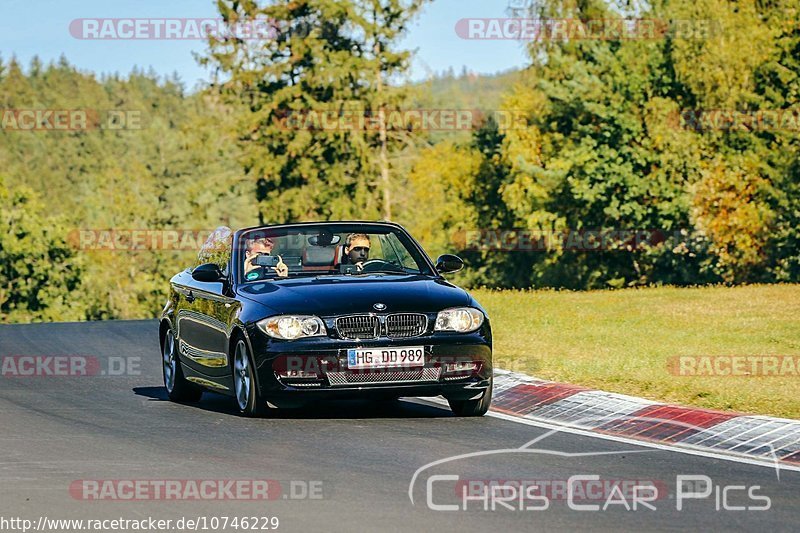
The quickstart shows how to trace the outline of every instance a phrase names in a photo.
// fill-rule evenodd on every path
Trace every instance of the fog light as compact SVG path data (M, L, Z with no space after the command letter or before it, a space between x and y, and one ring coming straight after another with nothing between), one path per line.
M284 370L277 373L281 379L315 379L313 380L321 379L319 375L315 372L311 372L303 370Z
M475 372L479 369L480 363L474 362L456 362L445 364L444 373L458 373Z

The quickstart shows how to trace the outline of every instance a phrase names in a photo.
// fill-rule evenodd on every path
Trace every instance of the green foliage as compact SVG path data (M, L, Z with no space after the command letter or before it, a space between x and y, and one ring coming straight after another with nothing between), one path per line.
M11 190L6 186L4 178L0 175L0 322L75 320L83 318L82 302L73 302L70 294L79 287L82 275L80 260L64 239L64 227L62 218L48 216L44 205L36 193L28 187L21 187Z
M36 310L14 314L16 321L33 320L137 318L154 316L165 302L169 277L193 262L202 243L189 242L189 248L177 251L157 249L137 251L82 248L71 237L81 230L209 230L221 224L242 227L257 223L257 212L253 185L244 179L236 162L237 147L226 133L233 121L232 112L205 92L187 96L177 79L160 80L154 74L135 71L126 78L114 77L99 80L72 67L64 60L25 74L13 60L6 67L7 74L0 79L0 109L80 109L94 111L102 118L111 110L139 112L142 126L115 130L107 127L72 131L18 131L0 128L0 166L6 176L5 185L12 198L36 191L43 211L60 219L59 225L50 224L46 218L33 218L52 242L68 242L67 250L79 261L81 275L72 283L53 284L50 291L71 291L68 295L58 293L69 305L58 307L43 301L54 310L47 316ZM12 287L19 287L16 274L8 278ZM24 300L28 292L12 297ZM55 247L52 253L61 254L63 249Z
M425 245L426 251L434 258L443 253L449 253L458 241L459 233L474 228L477 223L476 213L469 202L476 187L476 179L481 161L480 154L468 147L459 147L449 142L443 142L421 150L408 177L408 190L399 214L407 229ZM420 206L424 206L427 216L419 216Z
M796 108L799 27L786 22L798 8L790 2L745 2L677 0L653 5L636 16L663 20L714 21L707 39L673 35L661 40L580 40L534 42L531 46L532 65L504 101L504 107L525 111L528 127L504 129L501 151L485 153L485 165L496 167L498 159L506 163L492 180L501 198L482 197L471 209L512 213L504 222L483 218L481 228L519 228L547 232L614 229L657 230L671 237L662 242L631 253L618 250L591 252L556 251L545 253L483 253L477 283L503 287L551 286L581 289L657 283L682 284L797 280L798 272L798 130L690 129L679 122L683 110L746 111ZM618 17L622 9L615 2L538 2L539 15L582 19ZM746 36L749 46L740 46L735 36Z
M76 248L70 236L80 229L195 230L314 219L391 218L407 226L433 256L463 248L467 231L516 228L552 234L585 230L659 230L667 239L642 248L576 252L557 246L545 252L462 250L468 268L453 279L470 286L598 288L664 284L787 282L800 280L800 133L797 127L704 128L704 112L723 110L744 113L778 110L800 112L800 7L795 0L660 0L650 3L615 0L539 0L533 17L581 19L627 17L687 21L712 21L710 35L690 37L673 33L659 39L535 41L531 44L528 68L491 77L446 74L423 84L402 85L410 54L397 50L397 42L426 0L280 0L268 3L220 0L220 16L232 23L258 18L277 20L275 39L213 41L202 62L219 72L220 80L207 89L188 95L179 80L139 71L103 79L78 71L64 59L46 66L37 59L25 70L13 59L0 63L0 109L81 109L140 113L141 127L29 133L0 127L0 164L5 178L0 187L4 230L0 238L0 309L3 321L153 317L163 303L169 275L196 262L200 241L183 250L108 251ZM524 119L510 124L489 118L475 132L422 132L390 126L385 113L413 108L507 110ZM372 120L373 128L329 130L318 124L323 112L335 118L349 113ZM317 125L296 127L309 112L316 113ZM700 117L695 125L685 123L687 110Z
M400 139L388 137L382 112L399 107L403 93L388 83L407 68L408 53L391 49L425 0L281 0L260 6L254 2L222 1L218 3L222 17L229 22L263 19L275 21L276 37L259 41L243 41L238 39L210 40L211 52L203 61L218 68L227 78L219 89L226 101L243 110L236 130L242 149L242 162L248 174L257 184L257 197L262 221L289 221L322 218L351 218L368 219L391 214L391 196L388 175L388 151L394 150ZM381 128L325 129L315 120L306 128L308 115L337 117L348 113L361 117L375 117L381 122Z
M781 376L728 375L723 377L717 374L677 377L669 371L677 357L752 356L759 360L766 356L797 353L797 317L800 313L800 284L767 285L639 288L609 291L513 291L477 290L473 293L492 317L495 365L501 368L523 372L545 379L576 384L595 389L650 398L671 403L795 418L800 417L800 381L793 369Z

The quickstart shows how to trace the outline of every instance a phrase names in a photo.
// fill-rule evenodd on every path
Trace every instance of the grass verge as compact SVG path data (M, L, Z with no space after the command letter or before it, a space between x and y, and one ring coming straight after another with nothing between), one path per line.
M783 362L777 376L721 375L709 364L718 364L723 373L730 359L713 360L710 356L800 356L800 285L758 285L732 288L726 287L680 288L671 287L583 292L553 291L496 291L483 289L471 291L491 316L494 338L494 358L497 366L530 374L545 379L572 383L608 391L640 396L659 401L717 409L800 419L800 369ZM676 376L676 357L696 356L697 370L711 375ZM747 371L752 367L752 359L744 363Z

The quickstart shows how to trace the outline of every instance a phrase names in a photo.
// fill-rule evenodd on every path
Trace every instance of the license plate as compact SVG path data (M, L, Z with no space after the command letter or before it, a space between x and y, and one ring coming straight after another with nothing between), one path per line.
M423 347L399 347L396 348L347 349L348 369L367 369L397 367L423 367L425 360L424 355L425 351Z

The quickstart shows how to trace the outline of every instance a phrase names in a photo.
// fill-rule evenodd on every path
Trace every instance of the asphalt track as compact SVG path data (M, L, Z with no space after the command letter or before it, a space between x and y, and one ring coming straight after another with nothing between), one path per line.
M0 357L80 355L97 358L101 369L109 358L126 358L141 365L125 376L66 377L0 375L0 521L5 518L115 519L226 517L279 517L279 531L529 531L728 530L797 531L800 527L800 473L683 454L572 434L556 433L520 451L522 445L546 434L548 430L496 418L456 419L445 409L408 400L384 405L361 402L336 402L256 420L239 417L228 398L208 393L198 405L181 405L165 401L155 321L0 326ZM546 510L519 510L519 501L511 502L512 510L492 501L467 501L468 510L433 510L427 505L429 480L433 504L460 504L456 482L431 475L459 476L460 480L555 480L561 484L574 475L598 475L602 480L655 482L661 489L654 510L640 505L636 511L615 504L602 511L607 493L576 504L601 504L600 511L573 510L564 496L550 493ZM269 501L87 500L69 489L84 480L246 480L271 479L281 483ZM681 512L677 508L677 475L706 475L715 485L709 498L684 500ZM728 494L727 506L764 507L765 501L746 496L749 489L769 499L769 510L724 510L722 494ZM447 461L415 473L427 464L454 456L509 449ZM523 501L522 507L544 507L542 499ZM302 497L310 481L317 498Z

